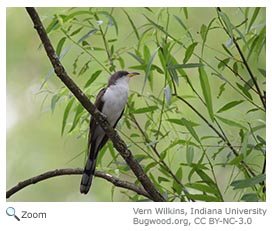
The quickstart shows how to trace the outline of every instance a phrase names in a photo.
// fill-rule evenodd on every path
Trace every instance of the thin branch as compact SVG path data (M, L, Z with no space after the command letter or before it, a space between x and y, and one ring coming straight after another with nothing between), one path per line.
M261 101L263 105L264 109L266 109L266 105L265 98L262 94L261 90L257 81L250 67L249 66L249 65L236 39L237 38L233 38L233 41L240 55L247 70L255 86Z
M104 33L102 28L100 24L98 24L99 30L101 34L103 41L107 56L110 63L110 65L114 72L115 70L116 72L115 67L115 66L113 62L112 55L110 51L108 43L106 39L106 34L108 26L106 29L105 33ZM97 21L99 21L99 16L98 18L97 14L94 15Z
M125 143L120 137L116 131L112 128L104 115L90 102L88 98L67 74L58 57L49 39L41 21L37 12L34 7L27 7L26 9L34 24L34 27L37 31L52 65L56 74L60 79L69 89L79 101L82 105L93 117L97 122L103 129L111 141L112 141L115 148L121 155L129 166L138 179L154 201L166 201L164 197L160 194L146 174L144 172L142 168L133 156L131 152L127 147Z
M83 173L83 169L79 168L75 168L77 169L58 169L46 172L18 183L18 184L13 187L6 192L6 198L9 198L16 193L26 187L37 183L53 177L68 175L82 175ZM130 182L121 180L107 173L106 173L99 171L95 171L95 176L102 178L110 182L115 186L123 188L128 189L135 192L140 195L144 196L152 200L152 198L143 188L136 185Z
M234 73L234 75L238 76L243 83L248 86L248 88L252 90L257 94L258 94L257 90L255 90L242 76L237 72L239 71L236 71L231 67L223 60L219 59L220 58L215 57L217 60L223 63L224 63L225 66L233 73Z
M181 181L177 177L168 166L164 160L161 160L161 156L157 149L155 145L150 145L150 146L152 150L159 159L159 162L158 162L172 177L176 182L178 184L181 186L183 191L185 195L189 201L193 201L194 203L194 200L190 198L190 194L187 189ZM132 120L136 126L143 136L145 140L146 143L150 143L151 142L150 140L143 129L142 129L140 125L136 119L134 115L134 114L131 113L129 114Z
M202 114L187 101L180 96L175 94L172 95L175 96L180 100L183 102L190 108L206 123L226 144L231 150L236 157L240 156L239 155L239 154L235 148L232 145L229 140L216 129ZM240 165L246 172L247 173L253 175L251 176L256 176L256 175L247 164L243 161L242 162L241 160Z
M261 101L265 110L266 110L266 106L265 97L262 93L258 83L247 61L238 43L236 38L230 34L230 33L224 25L219 15L218 17L219 21L222 26L224 30L233 42L243 62L244 66L245 66L248 73L253 82L254 86L255 86ZM217 7L217 12L222 12L222 11L220 7Z

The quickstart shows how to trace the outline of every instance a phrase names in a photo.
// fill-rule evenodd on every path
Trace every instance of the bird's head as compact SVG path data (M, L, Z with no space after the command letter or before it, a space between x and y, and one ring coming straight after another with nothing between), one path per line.
M141 74L137 72L135 72L119 71L117 72L116 72L110 77L108 85L112 85L117 83L117 81L123 80L127 82L129 82L130 78L134 76Z

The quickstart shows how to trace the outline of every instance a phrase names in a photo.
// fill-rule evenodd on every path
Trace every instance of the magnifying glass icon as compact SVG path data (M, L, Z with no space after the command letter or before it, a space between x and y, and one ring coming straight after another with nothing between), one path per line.
M16 217L15 210L13 207L9 207L6 209L6 213L8 216L12 216L19 221L20 221L19 217L17 215Z

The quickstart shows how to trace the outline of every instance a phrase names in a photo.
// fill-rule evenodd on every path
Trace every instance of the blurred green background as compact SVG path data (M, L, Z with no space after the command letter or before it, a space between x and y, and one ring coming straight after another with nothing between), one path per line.
M62 83L53 75L43 89L41 86L52 67L43 49L39 47L40 41L31 21L24 8L7 8L7 171L7 189L26 179L40 174L49 170L72 167L72 168L83 167L84 159L84 152L87 140L85 132L76 130L69 134L61 135L62 120L65 103L58 103L53 114L50 108L51 96L62 87ZM79 193L80 175L56 177L28 187L12 196L8 201L112 201L125 201L129 199L122 193L123 189L117 189L112 196L111 184L100 178L95 178L91 191L86 197ZM188 27L193 35L197 35L202 24L208 23L215 14L214 8L190 8L189 12L191 16L187 22ZM131 34L132 30L120 9L114 9L114 16L118 22L119 30L118 42L122 46L133 47L135 42ZM74 58L81 52L79 48L74 48L66 55L62 61L69 74L73 77L76 83L81 86L92 73L88 71L78 79L72 75ZM38 8L39 13L45 25L49 24L53 14L68 11L64 8ZM221 47L221 43L225 43L227 39L226 34L215 34L211 33L209 37L209 43L215 49ZM127 10L135 20L135 23L141 25L145 20L142 15L144 8L132 8ZM140 91L144 82L144 72L141 77L133 79L130 84L131 91ZM234 23L242 21L237 16L238 8L226 9L225 10ZM93 85L92 92L97 92L101 84L107 82L108 75L104 73L103 78L98 79ZM223 184L227 179L223 177L228 170L223 168L219 172L219 183ZM131 66L136 65L135 60L124 54L124 58L129 60L125 63ZM52 42L55 45L62 35L56 33L51 36ZM214 57L214 49L205 50L205 55ZM236 95L225 95L226 100L235 99ZM223 102L217 101L214 106L219 109ZM218 86L219 82L213 81L210 87ZM192 76L197 74L197 70L188 71ZM260 21L265 20L265 12L262 12ZM106 56L101 51L101 57L97 57L103 60ZM211 64L216 65L217 61L211 58ZM110 160L110 156L106 154L103 158ZM164 79L159 79L158 84L163 83ZM179 53L181 59L185 53ZM204 130L199 132L204 134L208 131ZM95 63L91 69L96 70ZM265 56L261 61L265 64ZM151 89L145 88L146 93ZM189 116L193 112L187 111ZM132 153L135 147L131 147Z

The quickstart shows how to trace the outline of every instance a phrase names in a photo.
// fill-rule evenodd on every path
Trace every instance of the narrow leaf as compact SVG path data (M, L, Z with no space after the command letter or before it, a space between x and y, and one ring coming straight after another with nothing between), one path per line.
M219 92L217 96L217 99L219 99L222 94L225 90L225 87L226 83L222 83L224 84L221 84L219 88Z
M241 101L233 101L226 104L217 111L217 113L221 113L222 112L230 109L242 103L243 102L245 101L243 100L239 100Z
M187 64L188 59L189 60L193 53L195 48L196 47L198 43L196 42L194 43L193 43L186 49L185 56L183 60L184 65L186 62Z
M255 8L254 12L251 18L250 22L248 26L247 32L248 32L252 29L251 28L254 23L254 22L256 19L259 13L260 9L260 7L256 7L258 8Z
M174 180L173 183L173 189L179 194L180 194L182 190L182 186L177 182ZM178 179L181 181L182 180L183 170L182 172L182 167L180 167L177 171L175 175L177 178Z
M245 130L247 130L246 127L245 127L242 125L232 120L221 117L217 115L216 114L216 118L217 118L224 123L230 126L235 127L241 128Z
M212 196L211 196L204 194L190 194L190 198L196 200L198 200L208 202L219 202L220 200L219 198Z
M203 67L201 67L197 70L199 70L199 76L202 90L204 98L209 114L210 117L212 121L214 120L213 109L212 102L211 91L209 81L206 73Z
M190 184L187 184L186 187L195 189L199 191L201 191L205 193L209 193L217 195L218 193L218 191L214 189L214 188L207 185L206 185L199 183L194 183Z
M127 17L130 23L137 38L138 41L140 38L138 31L133 21L128 13L124 10L123 10Z
M188 28L188 26L187 28L183 22L182 22L181 18L175 15L174 16L175 18L182 27L187 33L189 36L191 40L192 41L193 41L193 37Z
M97 71L93 74L92 75L88 81L86 83L84 87L85 88L86 88L92 84L97 78L100 74L101 74L102 70L99 70Z
M194 148L192 146L186 145L186 159L189 166L191 166L192 162L193 164L194 154Z
M70 111L75 99L73 98L72 98L67 105L64 111L64 113L62 122L61 135L63 135L64 131L65 128L67 123L67 119L69 115Z
M86 34L81 37L77 42L78 44L85 40L89 37L95 34L98 30L99 29L93 29L91 30Z
M253 100L253 99L250 93L249 92L248 87L245 87L241 85L238 83L235 84L238 86L238 87L242 92L245 96L251 100Z
M142 89L142 95L144 90L144 89L148 78L150 73L151 67L154 59L157 53L160 48L161 47L157 47L150 58L146 68L145 75L144 83Z
M184 118L181 119L182 122L194 138L194 139L200 143L201 143L201 142L196 132L192 126L191 122L187 120Z
M251 187L262 182L266 180L266 176L265 174L261 174L261 175L256 176L248 179L238 180L232 182L231 185L232 187L233 185L234 189L240 189L244 188Z
M179 124L177 125L185 126L182 120L180 119L168 119L166 120L172 123ZM196 123L191 121L188 121L187 120L188 124L189 122L192 127L194 126L198 126L200 125Z
M233 33L232 29L233 31L233 26L230 21L230 20L226 14L223 12L222 11L218 12L218 13L220 17L223 21L230 36L233 38Z
M244 194L241 199L242 201L249 202L258 202L259 200L258 196L254 193L247 193L249 194Z
M204 66L204 64L200 63L188 63L186 64L182 64L170 65L166 68L171 69L179 69L184 68L182 69L189 68L195 68Z
M56 51L57 56L60 57L61 51L66 39L66 37L64 37L58 42L57 46Z
M138 114L150 112L154 111L159 108L156 106L148 106L150 107L146 107L137 109L132 113L137 114Z

